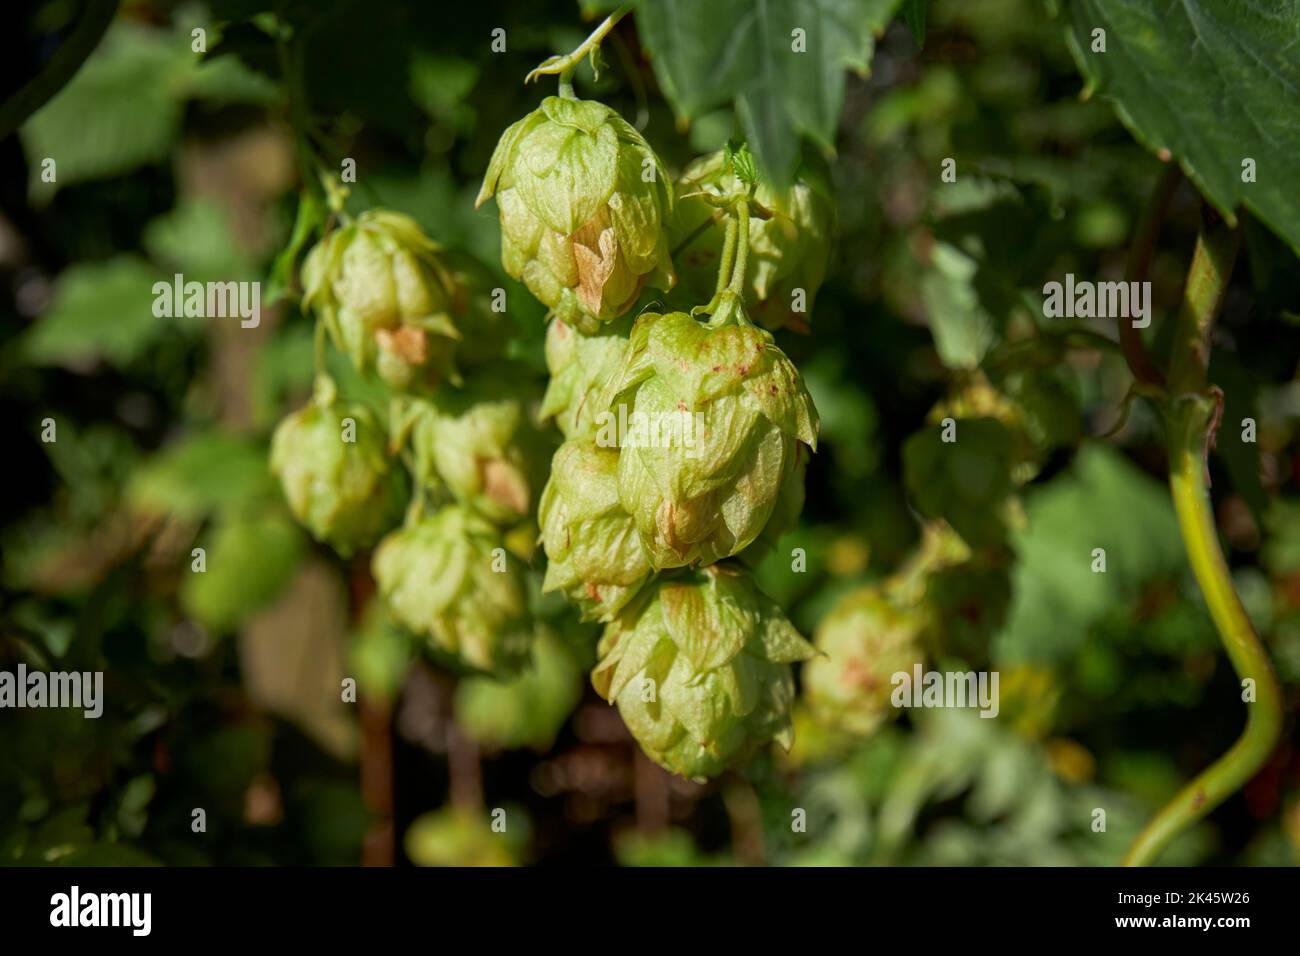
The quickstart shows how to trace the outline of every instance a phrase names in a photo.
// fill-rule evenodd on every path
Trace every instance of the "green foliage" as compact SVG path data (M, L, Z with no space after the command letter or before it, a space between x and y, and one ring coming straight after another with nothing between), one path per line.
M1300 88L1300 63L1292 53L1300 39L1300 9L1290 2L1265 8L1243 0L1190 0L1171 10L1151 0L1079 1L1072 3L1071 51L1090 84L1114 100L1122 120L1143 144L1153 151L1167 150L1181 165L1206 198L1231 220L1242 205L1270 226L1300 255L1300 202L1292 185L1300 171L1300 133L1289 120ZM1093 30L1106 31L1106 53L1092 53ZM1257 178L1247 183L1243 177L1243 161L1254 159Z
M888 22L899 0L796 0L781 4L756 4L741 0L721 0L705 4L676 0L641 0L636 6L637 21L663 91L679 119L694 120L715 108L734 101L740 124L768 175L781 185L792 180L803 136L831 151L844 97L844 70L868 72L878 34ZM795 52L796 31L802 31L804 52Z
M1233 584L1267 644L1291 705L1300 675L1300 532L1296 158L1296 3L1007 0L640 0L568 79L583 106L555 104L553 75L523 84L531 67L577 45L617 2L560 0L446 14L416 2L213 0L207 10L142 0L123 11L80 72L53 68L0 106L0 127L45 83L64 84L19 129L28 203L5 201L0 386L13 491L0 518L0 665L104 671L104 717L51 709L7 713L0 739L0 864L353 865L376 846L374 795L358 785L358 759L387 722L394 739L397 859L431 865L591 862L649 866L804 865L1113 865L1153 810L1232 743L1245 707L1189 568L1165 483L1165 425L1153 401L1132 398L1112 319L1045 318L1044 282L1118 278L1165 151L1190 175L1171 203L1152 255L1151 359L1165 364L1198 216L1196 196L1246 222L1242 250L1217 324L1208 379L1224 390L1223 421L1206 465ZM1161 862L1290 865L1297 857L1294 769L1281 751L1257 782L1184 836ZM713 458L594 446L611 379L645 409L712 408ZM915 661L943 672L974 669L1000 674L1000 716L890 706L890 676ZM153 285L178 273L197 281L263 280L261 327L153 315ZM714 293L732 203L754 187L744 308L769 334L735 324ZM360 456L344 451L333 410L311 442L284 442L276 467L291 477L288 497L267 464L273 430L319 389L322 402L367 424ZM654 581L642 530L663 536L658 564L681 563L685 536L729 554L731 532L751 546L720 568L745 580L741 595L701 594L709 570L668 568ZM354 283L308 263L381 209L400 225ZM358 363L312 330L326 300L367 320ZM372 360L448 326L429 377ZM669 782L642 754L701 776L754 758L708 786ZM546 317L566 293L585 307L597 336ZM419 251L424 296L413 296L400 248ZM474 209L486 172L502 210ZM657 701L636 695L638 669L657 677ZM208 53L191 51L193 27L207 28ZM488 46L495 25L509 30L504 53ZM202 806L209 830L198 839L190 812ZM572 238L594 216L611 229ZM795 465L759 453L779 442Z
M45 320L30 331L23 344L23 353L29 361L42 365L76 365L100 359L121 366L138 359L166 327L153 314L153 272L143 260L131 255L123 255L105 263L75 265L59 276L52 307Z

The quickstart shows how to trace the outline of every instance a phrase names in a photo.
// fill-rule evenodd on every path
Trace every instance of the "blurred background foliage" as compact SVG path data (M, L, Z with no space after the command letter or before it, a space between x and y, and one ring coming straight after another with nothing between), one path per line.
M423 3L126 0L76 78L0 144L0 408L7 492L0 500L0 666L105 671L106 712L95 722L67 710L0 711L0 863L356 864L376 826L357 771L368 719L390 725L396 858L418 864L604 862L644 865L817 864L1114 864L1151 811L1234 740L1243 718L1238 689L1187 567L1165 486L1160 424L1141 402L1112 437L1129 380L1108 323L1042 319L1041 286L1066 274L1118 280L1132 229L1161 167L1078 71L1071 23L1090 14L1032 0L939 0L927 6L922 43L890 0L826 5L848 23L818 95L747 68L701 89L683 29L650 0L605 43L606 70L577 73L578 95L599 96L643 129L672 172L742 132L775 177L797 160L799 137L830 151L841 228L809 336L780 333L823 414L823 443L810 465L803 521L759 568L762 584L808 635L840 594L893 573L917 544L921 517L942 517L997 558L936 581L923 599L946 610L936 661L1001 672L1001 719L981 720L974 711L911 711L864 742L840 737L799 713L796 746L704 787L669 777L649 763L586 680L596 634L555 599L536 597L540 634L534 669L507 685L452 673L425 658L375 611L364 584L294 525L265 466L270 426L311 387L311 324L286 297L247 330L234 321L154 318L151 287L158 279L260 279L279 292L300 188L297 135L330 163L356 159L355 211L381 204L413 215L432 237L499 270L496 214L472 203L497 135L549 91L521 80L545 56L575 47L601 4L554 0L445 7ZM1248 221L1209 376L1227 391L1226 426L1211 466L1220 524L1241 594L1272 651L1293 715L1300 676L1300 292L1286 223ZM1170 850L1169 863L1293 864L1300 860L1300 755L1289 738L1256 780ZM1178 299L1199 213L1192 189L1178 192L1152 266L1155 351ZM932 453L937 407L961 408L987 386L1010 399L1019 425L1014 436L992 419L950 475ZM36 3L18 33L33 74L92 3ZM542 309L502 274L516 327L515 355L542 371ZM952 498L983 467L997 478L972 500ZM356 677L364 705L340 703L340 680ZM363 399L367 387L338 362L335 375ZM490 807L507 810L507 838L491 831ZM1258 443L1237 440L1246 416L1258 421ZM956 159L957 183L939 182L944 158ZM206 573L189 570L194 547L207 549ZM493 28L507 29L507 51L490 50ZM40 177L45 156L57 157L57 182ZM791 548L806 549L807 571L791 570ZM1090 570L1096 547L1106 548L1107 573ZM202 807L208 831L192 833L191 810ZM206 29L206 53L191 51L194 28ZM57 442L41 441L44 419L56 422Z

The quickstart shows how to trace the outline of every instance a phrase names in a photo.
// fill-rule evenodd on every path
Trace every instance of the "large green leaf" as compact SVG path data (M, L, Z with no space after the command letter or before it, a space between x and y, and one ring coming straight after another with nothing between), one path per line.
M128 498L135 507L153 513L172 515L188 520L201 520L216 511L233 511L242 508L255 508L261 503L274 500L278 489L267 465L265 449L253 440L209 430L190 435L166 448L136 472L128 489Z
M829 150L833 145L843 102L845 68L866 73L874 52L874 38L886 25L900 0L689 0L641 0L637 9L638 28L667 99L682 120L689 121L719 106L735 102L745 132L766 172L781 183L790 180L796 167L803 135Z
M1078 0L1073 5L1071 47L1084 75L1113 101L1123 123L1152 151L1168 150L1207 199L1231 219L1236 208L1243 205L1300 251L1300 121L1300 4L1294 0L1260 3L1249 0L1183 0L1177 4L1150 0ZM1106 30L1106 52L1092 52L1094 29ZM1257 182L1243 182L1243 159L1255 160Z
M27 360L37 365L78 365L101 358L119 367L133 361L172 321L154 317L152 287L158 275L146 262L132 255L123 255L106 262L72 265L57 277L52 305L48 312L37 320L22 341L22 353Z
M267 105L277 101L281 93L275 85L230 56L203 57L192 50L189 26L172 31L119 20L109 29L102 42L68 84L25 122L20 131L30 170L29 190L33 201L47 202L58 189L78 182L118 176L139 167L165 161L177 137L186 100L197 99L217 105L236 103ZM55 181L45 181L43 160L55 160Z
M187 614L215 633L227 632L276 597L292 578L306 550L306 536L289 520L275 513L248 519L242 518L220 524L203 540L206 551L206 569L202 572L190 571L184 579L180 594L181 603Z
M1138 470L1109 445L1084 445L1070 470L1030 496L1026 508L1029 526L1014 538L1019 557L1013 583L1014 596L1007 627L999 638L995 657L1003 663L1056 660L1074 653L1088 636L1089 629L1118 604L1131 600L1155 577L1180 573L1185 567L1180 534L1168 495L1159 483ZM1105 549L1106 571L1093 571L1096 548Z

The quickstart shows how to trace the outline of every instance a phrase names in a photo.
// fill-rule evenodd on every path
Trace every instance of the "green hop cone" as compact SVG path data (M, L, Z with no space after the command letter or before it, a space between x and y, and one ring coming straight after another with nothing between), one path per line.
M684 313L645 314L637 318L620 373L611 381L601 405L608 410L596 442L604 447L619 445L619 495L624 508L634 519L655 570L711 563L744 550L763 532L788 481L817 439L818 415L799 373L766 331L743 322L710 328Z
M542 419L553 418L562 434L569 439L595 435L598 429L597 417L601 411L599 398L608 381L618 372L626 347L632 322L627 317L609 323L592 335L582 335L560 320L551 321L547 329L545 352L550 378L541 409Z
M564 322L587 334L630 309L645 285L670 290L675 280L664 227L672 207L672 195L660 162L639 132L603 103L552 96L504 132L493 155L476 203L480 205L495 194L500 211L503 267Z
M547 462L555 443L535 417L532 383L506 365L472 376L461 389L444 389L428 400L418 399L407 402L398 417L408 424L417 480L433 488L446 491L492 520L507 524L530 515L545 479Z
M751 317L773 330L784 327L807 332L817 290L825 278L835 225L835 207L826 164L813 154L807 154L791 186L780 192L761 180L753 197L758 206L749 226L750 250L745 293L746 306ZM679 281L674 298L684 303L706 302L713 294L724 242L726 219L711 200L743 193L745 188L728 169L725 152L720 151L698 159L687 168L676 184L677 201L669 230L669 246L675 250Z
M650 578L652 571L634 523L619 502L617 475L619 455L617 449L602 448L587 439L567 441L554 455L550 477L539 504L539 523L548 562L543 591L560 590L580 607L583 619L609 621Z
M760 592L747 573L736 567L716 565L653 582L606 627L598 649L599 662L591 677L600 696L617 705L625 723L650 758L668 770L693 779L714 777L774 739L788 749L792 741L791 707L795 696L791 662L806 660L815 653L772 600Z
M1006 541L1013 512L1017 455L1017 435L997 417L973 417L943 421L912 435L903 446L904 483L917 509L928 518L943 518L973 550L1000 546Z
M887 588L869 585L844 594L818 626L813 643L821 654L804 666L802 679L805 697L815 718L832 728L866 737L898 713L891 701L894 674L904 672L911 676L914 665L923 661L920 638L925 622L924 615L893 599Z
M416 866L435 867L510 867L519 865L522 857L521 834L527 831L526 818L520 826L521 811L513 810L512 827L502 832L495 831L486 812L455 806L448 806L421 815L412 822L406 833L403 846L408 857Z
M318 393L318 399L281 420L271 441L270 469L278 476L293 515L319 540L328 544L345 557L371 544L400 521L407 498L406 472L390 463L384 430L365 406L342 404Z
M528 747L540 750L547 750L582 695L582 666L566 640L547 626L539 624L531 655L531 666L506 681L483 677L465 677L458 682L455 695L455 714L458 725L470 736L486 748L505 749Z
M383 539L373 554L372 569L380 592L394 621L412 632L428 639L435 649L458 658L465 665L504 677L517 672L527 659L532 636L523 571L518 562L509 556L500 533L486 520L461 506L449 506L396 530Z
M302 274L305 306L318 310L337 345L360 371L373 366L388 387L406 391L430 391L455 374L452 360L461 335L455 320L467 310L467 293L448 268L439 247L408 216L384 210L371 210L325 237L305 258Z

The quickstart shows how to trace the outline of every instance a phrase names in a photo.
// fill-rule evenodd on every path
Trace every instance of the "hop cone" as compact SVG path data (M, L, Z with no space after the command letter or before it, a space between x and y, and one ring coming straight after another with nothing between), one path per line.
M598 649L599 662L592 675L593 686L604 698L617 705L625 722L649 757L667 769L692 779L713 777L775 738L788 749L792 736L791 709L795 689L790 663L808 659L815 652L788 621L777 605L758 590L749 576L739 569L717 565L651 583L606 629Z
M589 440L578 439L564 443L553 457L551 476L541 498L538 517L548 562L543 591L560 590L578 605L585 620L610 620L648 580L652 572L633 521L620 505L617 482L619 451L599 447Z
M279 478L292 513L319 540L327 543L344 556L371 544L401 520L408 486L403 469L390 467L383 430L367 408L320 399L288 415L278 426L272 438L270 466Z
M412 822L404 837L404 849L410 860L417 866L438 867L515 867L520 863L519 840L515 833L522 828L518 824L501 834L494 831L485 812L476 812L453 805L423 814Z
M391 533L377 546L371 565L380 592L393 619L411 632L428 638L434 647L456 657L469 666L498 675L511 675L526 662L533 629L528 616L524 578L516 561L509 559L498 531L486 520L461 506L450 506Z
M822 621L815 634L816 649L821 653L803 669L803 685L806 700L817 719L835 728L866 737L897 713L891 703L893 675L901 671L911 674L914 664L923 660L919 639L924 625L924 615L896 603L885 589L872 585L845 594Z
M629 310L645 284L668 290L675 281L664 226L673 202L660 162L642 136L613 110L598 102L548 96L538 109L509 127L498 142L477 200L479 205L495 194L499 205L502 234L502 263L509 275L524 281L533 295L552 309L555 316L587 334Z
M805 451L800 444L816 447L818 414L797 370L767 332L746 323L709 328L685 313L646 314L637 319L620 373L609 387L607 405L619 427L603 429L597 436L598 445L620 444L619 496L625 510L631 513L655 569L711 563L741 551L758 537L772 515L782 491Z
M575 653L563 637L540 623L531 653L531 665L509 680L498 680L486 677L465 677L458 682L455 697L456 722L474 739L486 747L501 749L528 747L544 750L551 746L557 733L582 696L582 667Z
M431 399L410 401L402 414L411 421L410 436L417 479L435 488L448 490L455 498L496 522L509 523L530 515L546 474L546 462L555 444L533 416L530 382L506 368L474 375L461 389L442 390Z
M438 248L407 215L372 209L326 237L309 252L303 267L304 305L319 310L339 347L359 370L374 366L385 383L398 390L428 391L452 374L452 357L461 334L454 321L467 307L467 293L446 265Z
M564 436L570 439L586 436L594 437L599 427L601 408L599 398L608 381L617 373L626 349L631 322L626 318L609 323L592 335L582 335L560 320L552 321L547 328L546 345L546 361L551 376L540 412L543 418L553 418Z
M802 163L792 186L780 192L761 180L753 198L768 218L754 217L750 225L750 257L744 296L749 315L771 329L787 327L806 332L815 296L825 277L835 224L835 208L825 163L810 154ZM708 198L729 196L744 191L728 168L724 153L720 151L691 163L676 185L677 200L669 231L670 248L682 247L677 259L679 284L675 293L682 302L707 302L712 295L722 252L726 220ZM802 289L804 302L796 303L794 292Z

